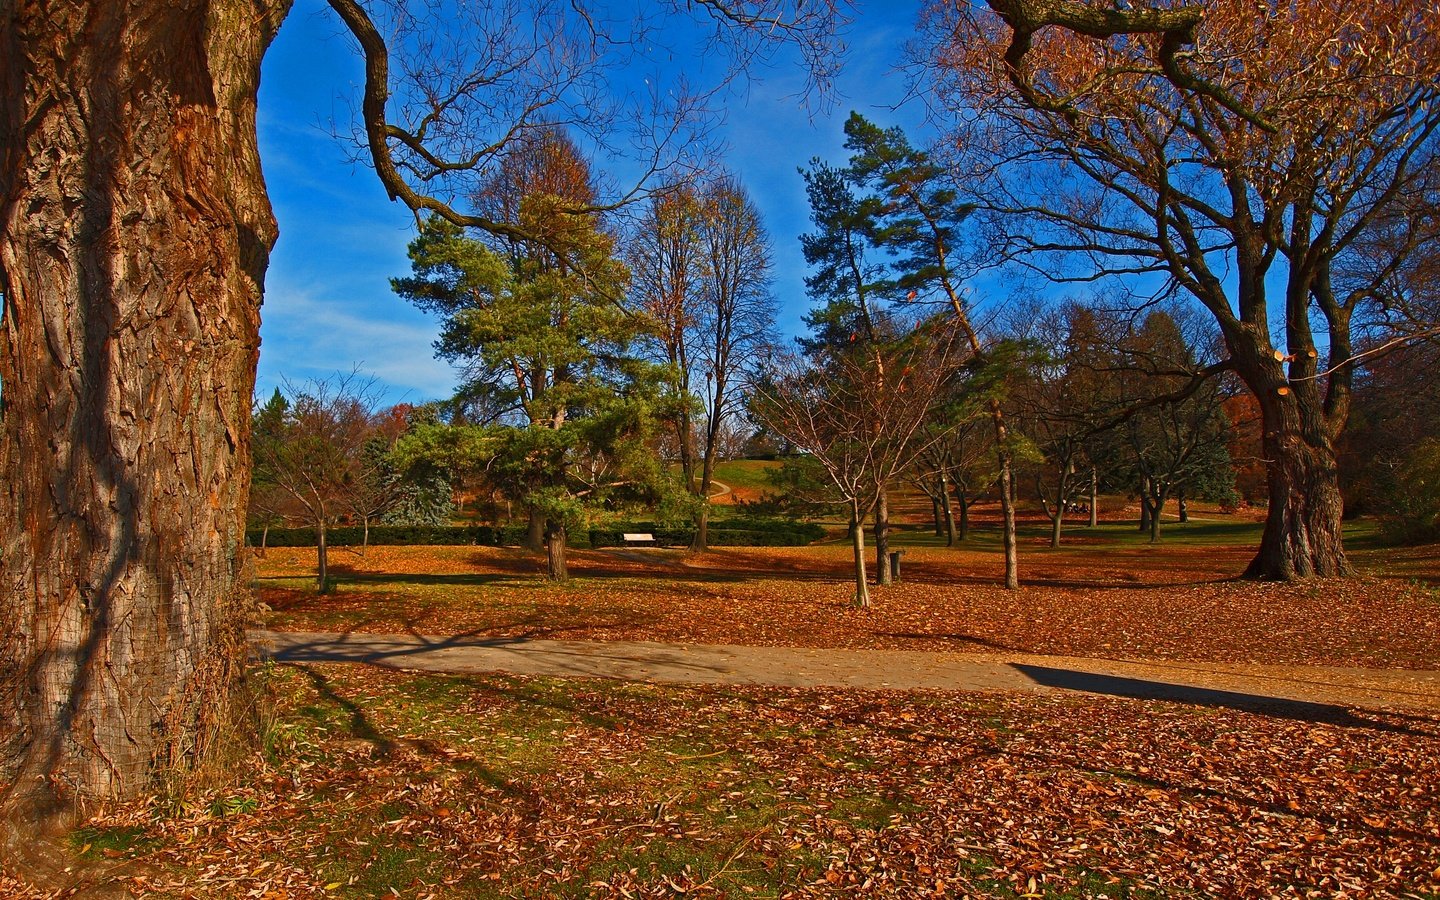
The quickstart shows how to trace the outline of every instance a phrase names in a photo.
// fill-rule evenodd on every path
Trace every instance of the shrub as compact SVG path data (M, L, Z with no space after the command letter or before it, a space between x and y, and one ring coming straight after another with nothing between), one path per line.
M399 525L377 525L369 528L369 544L378 546L389 545L420 545L453 546L457 545L512 546L523 543L525 528L514 526L472 525L452 526ZM266 538L260 528L247 530L247 544L258 547L264 538L267 547L311 547L317 544L316 531L313 527L271 528ZM364 540L364 528L357 526L327 528L327 544L332 547L359 546Z
M411 525L401 526L379 525L369 528L369 544L375 546L398 545L465 546L520 546L526 537L524 526L480 525L437 526ZM804 546L824 536L824 528L811 523L782 519L762 519L739 517L711 524L708 541L714 546ZM630 522L570 534L572 546L590 546L596 548L621 546L624 533L650 533L661 546L688 546L693 538L694 528L659 526L653 522ZM258 547L264 539L266 547L312 547L316 545L316 531L313 527L271 528L265 538L261 529L247 530L247 544ZM327 529L327 544L332 547L361 546L365 531L360 526L342 526Z
M825 530L817 524L785 519L770 519L739 517L711 523L708 534L709 544L713 546L804 546L824 536ZM657 544L664 546L687 546L694 538L694 527L658 527L652 522L633 522L590 530L590 544L596 548L622 545L624 533L648 533L654 536Z
M1383 488L1385 508L1379 519L1382 535L1394 543L1422 543L1440 538L1440 439L1425 439L1417 444L1393 473L1389 473Z

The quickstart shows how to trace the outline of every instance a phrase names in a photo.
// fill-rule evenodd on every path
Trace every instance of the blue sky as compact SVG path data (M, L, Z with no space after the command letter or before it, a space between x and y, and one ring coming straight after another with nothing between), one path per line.
M409 272L405 249L415 230L412 214L388 199L371 169L349 161L347 148L329 129L348 130L351 100L363 78L360 58L323 0L298 0L263 64L258 133L266 180L281 232L268 272L257 392L265 396L284 378L301 381L356 369L374 376L386 402L419 402L448 396L455 382L447 365L434 359L431 344L438 330L436 322L399 299L389 289L389 278ZM922 116L917 109L890 110L904 95L904 77L896 70L904 43L911 38L919 0L860 5L846 41L850 46L835 108L810 115L794 96L804 80L796 68L779 65L757 74L744 94L729 101L721 133L729 148L725 164L739 175L762 210L774 244L781 330L796 333L807 304L803 291L804 265L797 238L809 225L802 181L796 170L816 155L840 163L844 158L841 124L852 108L880 123L914 125Z

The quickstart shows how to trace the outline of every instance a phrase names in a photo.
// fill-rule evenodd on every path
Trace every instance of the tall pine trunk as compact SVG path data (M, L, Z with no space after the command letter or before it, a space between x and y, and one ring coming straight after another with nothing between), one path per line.
M524 541L525 549L535 552L542 550L545 545L545 516L538 509L530 508L527 515L527 526Z
M1011 459L1009 453L1001 453L999 480L1002 512L1002 538L1004 551L1005 573L1005 586L1013 591L1019 587L1018 570L1018 547Z
M967 491L962 486L957 486L955 493L956 502L959 508L958 524L955 536L955 541L962 542L968 539L970 526L969 517L969 512L972 501Z
M86 4L12 0L0 17L0 289L5 295L0 353L4 416L0 442L3 614L0 659L0 764L8 821L28 821L35 831L61 826L83 799L140 796L164 773L201 755L242 669L244 645L237 612L248 600L239 569L249 482L250 422L263 279L276 228L264 190L256 144L255 109L261 58L289 5L281 0L129 0Z

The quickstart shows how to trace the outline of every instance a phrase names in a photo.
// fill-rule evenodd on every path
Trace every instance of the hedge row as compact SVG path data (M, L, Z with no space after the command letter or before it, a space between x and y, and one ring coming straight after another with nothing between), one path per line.
M369 528L369 545L470 545L493 546L517 545L522 543L526 532L523 527L500 527L488 525L444 526L381 526ZM293 528L270 528L267 536L260 528L247 530L247 544L259 547L263 541L268 547L308 547L317 545L316 529L309 527ZM364 528L356 526L327 528L327 545L332 546L360 546L364 541Z
M708 531L708 543L713 546L803 546L823 537L826 531L816 524L787 520L746 520L741 522L728 522L712 525ZM617 546L626 543L623 538L624 533L648 533L653 535L657 544L665 546L683 546L691 544L694 534L694 528L658 528L649 523L636 523L613 529L592 529L590 533L591 547Z
M525 527L517 526L464 525L460 526L372 526L369 530L369 545L440 545L519 546L525 538ZM804 546L824 536L824 529L818 525L790 520L746 519L713 524L709 530L709 544L716 546ZM587 536L590 547L622 546L624 533L649 533L662 546L683 546L691 543L694 528L662 528L646 521L571 535L572 544L585 544ZM267 535L260 529L247 530L247 542L252 546L287 547L309 547L317 544L315 528L270 528ZM362 545L365 530L356 526L327 528L327 545L337 547Z

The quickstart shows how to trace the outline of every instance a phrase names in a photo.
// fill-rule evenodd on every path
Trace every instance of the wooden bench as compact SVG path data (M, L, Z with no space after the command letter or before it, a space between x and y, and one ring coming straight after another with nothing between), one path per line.
M642 544L655 545L656 541L652 533L623 533L622 538L626 545L635 545Z

